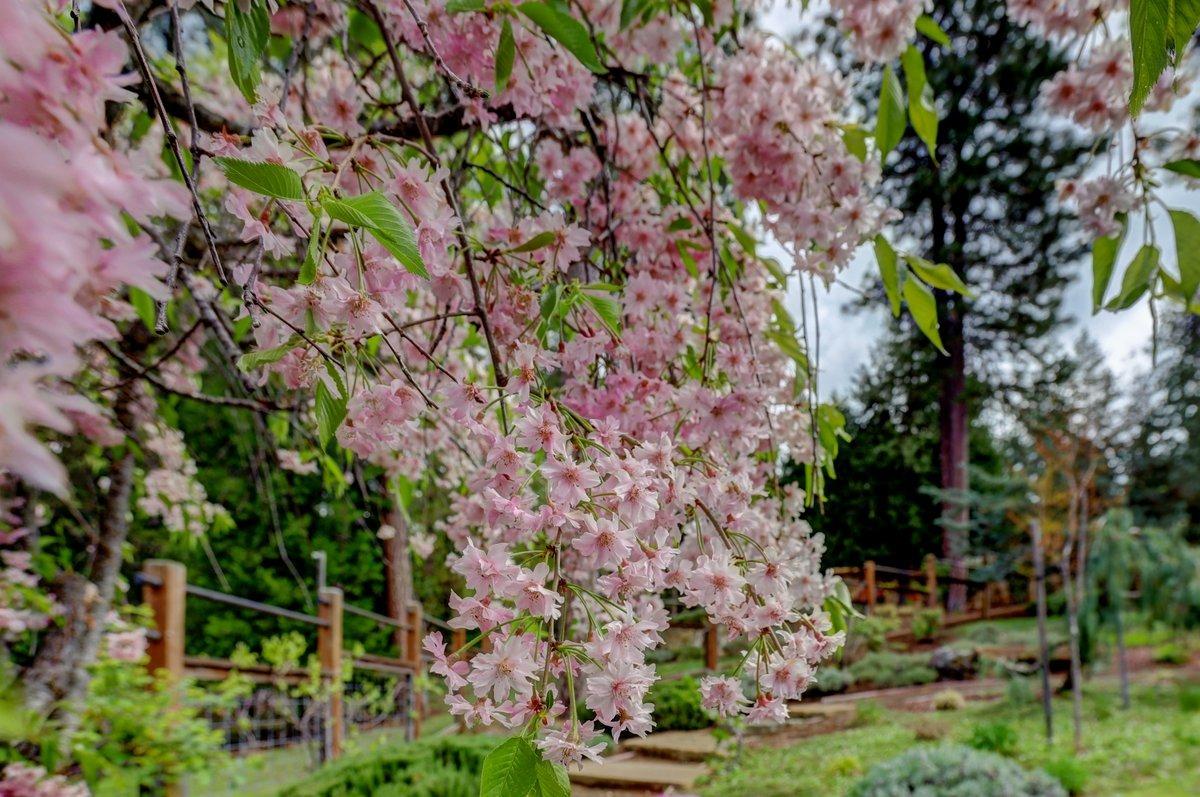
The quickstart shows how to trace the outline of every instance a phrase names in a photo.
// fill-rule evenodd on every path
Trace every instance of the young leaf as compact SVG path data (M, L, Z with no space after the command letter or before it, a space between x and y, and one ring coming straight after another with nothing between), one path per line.
M917 18L914 29L936 43L945 46L950 46L950 39L947 34L933 18L925 14L923 14Z
M257 102L257 87L261 77L260 62L270 37L270 21L264 0L252 0L248 11L242 11L239 2L227 2L225 6L225 30L231 79L249 103Z
M314 283L319 263L323 253L321 222L322 218L319 214L314 220L310 230L310 235L304 259L301 266L298 277L298 283L307 285Z
M875 131L876 143L883 159L897 146L901 139L906 126L903 91L898 78L890 65L884 68Z
M1169 5L1170 16L1167 34L1167 40L1173 49L1173 65L1178 66L1188 44L1200 25L1200 0L1173 0Z
M498 95L504 91L510 78L515 57L515 44L510 19L505 17L503 22L496 49L494 60L495 93Z
M445 12L452 14L466 12L483 10L485 6L484 0L449 0L445 6Z
M1200 219L1188 211L1174 209L1169 211L1174 228L1181 293L1189 305L1193 300L1200 285Z
M1189 177L1200 178L1200 160L1194 159L1181 159L1164 164L1164 168L1172 172Z
M578 59L582 64L595 73L602 74L607 71L600 61L587 28L580 22L571 16L546 3L532 1L519 4L516 9L534 22L543 32L560 43Z
M535 774L539 797L570 797L571 789L568 773L562 765L541 759L537 765Z
M1152 245L1144 245L1139 251L1126 269L1119 294L1105 306L1109 310L1124 310L1134 305L1149 288L1153 277L1157 271L1160 253L1157 247Z
M409 272L428 279L428 274L416 243L415 234L412 227L400 211L378 190L363 194L339 199L329 196L322 198L322 206L331 217L350 225L364 228L402 264Z
M129 300L139 318L148 330L154 330L156 323L156 316L157 312L154 298L147 292L135 286L129 286Z
M237 367L242 371L250 371L265 365L278 362L297 346L300 339L298 336L293 336L281 345L268 349L258 350L245 353L237 360Z
M905 261L921 280L932 287L955 292L968 297L972 297L969 288L949 265L943 264L935 264L923 258L909 254L905 254Z
M316 403L316 416L320 446L325 447L334 436L345 417L347 404L346 398L334 396L326 386L323 380L317 379L315 395Z
M925 66L922 54L915 46L910 45L902 55L902 64L905 76L909 105L909 117L913 128L924 143L932 158L936 163L936 153L938 122L938 116L933 100L932 90L927 81Z
M556 234L550 230L537 234L518 246L507 250L508 253L525 253L535 251L549 245L554 242L556 238Z
M807 373L809 366L809 360L804 350L794 336L794 331L776 330L767 330L766 337L772 341L782 353L786 355L797 364L797 372Z
M619 335L621 327L622 308L619 300L610 296L595 293L588 289L593 286L587 286L580 294L598 318L614 337Z
M259 194L289 201L304 201L305 197L303 185L299 174L282 165L268 162L255 162L222 156L214 158L230 182Z
M1117 258L1125 236L1127 227L1123 224L1119 234L1099 238L1093 243L1092 252L1093 287L1092 291L1093 305L1093 314L1098 313L1104 303L1104 297L1109 287Z
M1140 111L1145 101L1167 64L1167 45L1168 29L1171 18L1170 7L1173 0L1130 0L1130 31L1133 66L1133 82L1129 105L1131 115L1136 116Z
M917 326L925 335L943 354L947 353L940 339L936 300L931 290L918 279L906 279L903 283L903 292L909 312Z
M479 797L525 797L536 784L536 768L541 758L529 742L523 737L513 737L502 743L485 757L482 768Z
M899 317L901 306L901 296L900 275L897 263L897 255L891 244L880 234L874 238L874 249L879 267L884 288L894 317Z

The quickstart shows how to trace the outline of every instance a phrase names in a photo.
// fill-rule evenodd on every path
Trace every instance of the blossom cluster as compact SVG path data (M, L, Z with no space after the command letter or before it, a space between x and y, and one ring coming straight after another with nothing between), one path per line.
M181 431L158 424L146 426L144 447L155 456L156 463L144 474L144 493L138 500L138 508L147 515L159 519L168 531L197 537L208 532L218 520L229 520L226 508L208 501L205 487L197 480L197 466L187 452Z
M125 216L142 223L163 215L184 216L187 195L177 183L160 178L161 163L151 148L162 141L151 132L143 141L144 151L126 150L97 134L106 128L105 103L129 100L128 51L118 33L91 29L65 36L42 4L20 0L2 0L0 13L6 21L0 33L0 148L13 156L0 159L0 415L0 467L40 488L64 494L67 485L64 467L34 434L39 427L63 433L77 430L112 439L101 409L60 386L80 365L78 346L117 337L115 322L133 314L116 290L129 284L158 297L166 296L159 278L166 270L149 235L132 232Z
M44 768L19 762L14 762L6 765L0 776L0 797L87 797L90 793L86 785L77 783L72 783L60 776L49 776Z
M885 63L895 60L907 46L913 34L916 19L929 8L929 0L831 0L830 5L838 19L839 28L848 35L858 57L866 62Z

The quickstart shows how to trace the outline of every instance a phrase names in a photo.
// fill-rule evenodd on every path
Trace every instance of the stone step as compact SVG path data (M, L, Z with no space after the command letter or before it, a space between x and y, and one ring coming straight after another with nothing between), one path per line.
M627 789L656 790L675 789L690 790L700 778L708 773L708 768L700 763L670 761L662 759L638 756L628 753L608 757L602 765L584 760L582 770L570 769L570 782L583 786Z
M643 756L685 762L702 762L713 756L721 754L721 747L711 730L696 730L692 731L669 731L653 733L643 738L632 737L621 742L619 749L623 751L631 751Z

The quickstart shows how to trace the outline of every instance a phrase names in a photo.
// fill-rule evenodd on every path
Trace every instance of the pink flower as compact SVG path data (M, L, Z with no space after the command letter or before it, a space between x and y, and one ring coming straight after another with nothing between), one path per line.
M748 703L742 692L740 684L735 678L724 676L707 676L702 678L700 687L703 706L718 713L722 716L730 716L741 712Z
M759 696L747 713L747 721L752 725L773 723L780 724L786 722L789 716L786 703L780 697L773 697L765 693Z
M549 458L540 468L548 483L551 497L556 501L569 506L574 506L587 499L587 490L597 486L601 481L594 471L573 461L555 456Z
M603 742L589 744L600 734L592 722L580 723L572 719L567 721L559 728L547 734L536 742L536 746L541 749L546 759L567 767L578 766L585 757L598 763L605 746Z
M507 699L511 693L515 693L518 700L523 700L530 694L532 679L537 669L531 638L524 635L514 635L506 637L495 643L491 652L477 654L471 659L468 680L477 695L483 695L490 691L493 698L497 700Z

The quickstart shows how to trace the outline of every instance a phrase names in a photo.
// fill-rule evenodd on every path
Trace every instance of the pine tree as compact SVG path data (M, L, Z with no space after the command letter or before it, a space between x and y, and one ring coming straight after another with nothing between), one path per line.
M947 355L932 361L925 375L937 385L939 483L946 496L967 494L971 422L988 399L1015 387L1006 376L1059 324L1062 292L1083 249L1068 217L1054 206L1054 180L1076 173L1086 149L1070 131L1049 123L1036 104L1040 84L1063 65L1058 50L1007 21L1003 0L948 0L936 3L932 15L952 39L949 48L922 41L929 79L941 101L935 169L922 141L910 133L889 160L884 191L905 216L899 225L900 241L934 261L948 264L973 288L974 299L938 290L938 312ZM943 555L955 562L959 576L969 521L966 503L949 499L943 503ZM913 347L926 344L909 331Z

